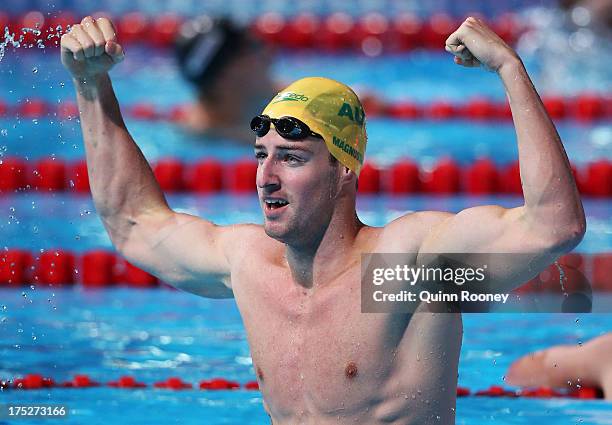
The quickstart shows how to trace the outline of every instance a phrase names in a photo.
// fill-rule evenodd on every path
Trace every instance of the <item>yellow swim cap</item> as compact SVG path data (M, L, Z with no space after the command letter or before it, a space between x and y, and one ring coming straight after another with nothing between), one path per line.
M296 81L276 95L266 107L262 113L273 118L279 118L285 116L295 117L308 125L312 131L322 136L331 154L343 164L358 175L363 164L367 141L365 115L363 108L356 94L348 86L331 79L319 77L308 77Z

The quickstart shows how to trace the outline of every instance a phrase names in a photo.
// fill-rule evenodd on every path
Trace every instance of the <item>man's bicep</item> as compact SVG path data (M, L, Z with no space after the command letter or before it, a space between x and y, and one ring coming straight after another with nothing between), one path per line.
M546 235L531 227L530 223L526 220L523 207L508 209L497 206L480 206L467 209L448 218L434 227L424 240L419 251L419 261L426 264L433 254L465 254L465 263L474 266L481 266L471 262L488 261L487 269L497 289L509 290L531 278L557 258L555 252Z
M229 279L230 267L224 244L224 234L228 229L191 215L173 212L163 216L141 217L139 221L134 227L121 252L130 261L157 276L164 281L177 286L188 285L192 287L197 282L214 286L229 286Z

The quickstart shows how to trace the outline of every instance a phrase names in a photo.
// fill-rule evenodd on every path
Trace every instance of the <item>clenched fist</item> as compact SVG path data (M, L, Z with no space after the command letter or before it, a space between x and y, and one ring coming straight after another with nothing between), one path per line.
M497 72L503 64L518 59L516 52L510 47L494 32L481 20L473 17L468 17L455 32L450 35L446 41L445 49L454 55L455 63L469 67L475 67L482 66L488 70Z
M70 30L61 37L61 61L75 79L84 79L93 77L107 72L117 63L121 62L124 57L123 49L117 42L115 29L111 21L105 18L99 18L95 20L88 15L78 24L73 25Z

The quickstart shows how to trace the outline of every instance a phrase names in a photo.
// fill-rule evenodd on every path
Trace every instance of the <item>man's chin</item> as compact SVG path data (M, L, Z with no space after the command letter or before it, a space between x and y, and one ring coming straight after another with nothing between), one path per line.
M285 243L288 235L286 229L282 229L277 226L273 225L268 224L270 223L265 223L264 228L266 235L280 242Z

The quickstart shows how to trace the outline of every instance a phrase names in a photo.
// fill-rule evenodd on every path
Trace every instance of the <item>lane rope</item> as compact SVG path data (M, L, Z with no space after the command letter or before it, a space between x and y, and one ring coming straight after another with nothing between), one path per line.
M360 96L368 118L383 117L406 121L425 120L435 121L462 120L481 122L510 122L512 117L509 105L506 101L496 101L480 96L473 97L465 102L455 102L441 99L428 102L418 102L408 99L389 101L373 94L366 94ZM551 118L555 120L573 120L583 123L591 123L599 121L607 122L612 119L612 96L609 92L603 94L584 92L571 97L553 96L543 96L542 101ZM12 104L0 99L0 116L24 119L55 118L62 121L78 119L79 114L77 103L67 98L54 103L40 98L27 98ZM127 117L135 120L180 123L185 121L189 104L179 104L162 107L143 101L123 106Z
M449 195L457 194L476 195L523 195L518 161L499 165L489 158L482 157L469 164L463 165L449 158L441 158L431 166L422 166L410 159L401 159L390 165L381 168L376 163L366 161L360 175L358 192L365 195L386 194L400 196L410 194ZM213 159L204 159L193 162L185 162L175 158L161 158L151 165L162 190L168 193L210 194L228 192L239 195L256 193L257 162L250 158L239 159L231 162L223 162ZM84 160L68 161L55 157L48 157L33 161L21 157L0 156L0 197L32 191L43 193L63 192L88 195L90 191L87 166ZM578 167L571 165L580 193L585 196L600 198L612 198L612 160L604 158Z
M258 38L269 44L283 48L300 49L314 48L328 51L355 50L369 56L376 56L384 52L396 52L417 49L442 49L447 38L463 21L444 13L435 13L424 19L409 13L402 13L390 18L375 12L356 17L340 12L324 16L307 13L301 13L293 17L287 17L270 11L257 17L248 24L248 29ZM45 13L38 11L30 11L19 16L12 16L0 11L0 43L4 38L21 47L36 49L58 47L60 36L83 17L69 11ZM93 14L93 18L106 17L112 19L116 27L120 41L127 44L138 43L157 48L168 48L172 46L184 19L180 14L166 13L155 16L149 16L140 12L130 12L117 17L101 10ZM509 44L514 44L520 35L528 29L516 14L508 12L488 21L497 34Z
M12 249L8 247L0 251L0 288L12 288L19 289L26 285L32 285L57 287L79 285L85 288L103 288L123 285L131 287L146 288L160 287L173 289L150 274L131 264L113 251L100 249L87 251L79 254L63 249L32 251L21 249ZM560 282L563 278L566 293L590 295L592 291L612 291L612 251L593 254L570 253L561 257L537 276L517 289L516 293L547 293L560 292Z
M75 375L71 381L57 382L51 378L36 374L28 374L23 377L6 380L0 380L0 390L37 390L55 388L77 388L108 387L126 389L137 389L148 388L174 390L190 390L197 389L209 391L222 390L259 390L258 382L253 380L242 384L235 381L222 378L215 378L208 380L203 380L198 383L192 383L183 380L179 377L170 377L165 380L147 384L139 381L133 376L122 376L116 380L103 383L92 380L88 375L81 374ZM545 387L528 388L515 390L493 385L486 389L473 391L464 387L457 387L457 397L466 397L470 396L479 397L528 398L563 398L586 399L603 399L603 392L598 388L577 386L576 388L562 390Z

